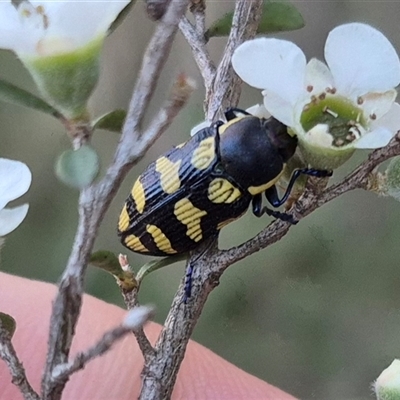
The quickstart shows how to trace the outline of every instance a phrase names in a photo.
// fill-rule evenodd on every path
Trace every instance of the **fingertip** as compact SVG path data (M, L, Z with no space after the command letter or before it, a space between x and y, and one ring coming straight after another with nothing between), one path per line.
M51 305L56 293L56 287L50 284L12 276L0 272L0 310L13 316L17 322L17 329L13 338L13 343L20 359L23 363L29 380L35 390L40 391L41 376L46 356ZM243 371L197 343L190 341L177 380L172 397L175 400L181 399L202 400L206 399L231 400L293 400L292 396L269 384ZM128 335L103 356L94 360L87 365L84 370L74 374L67 384L63 396L65 400L86 399L105 399L126 400L138 397L141 385L141 374L143 366L143 357L132 334ZM96 342L106 330L110 329L121 323L127 312L113 304L109 304L85 294L81 313L71 351L71 358L79 351L85 350ZM0 400L16 399L22 397L12 382L5 363L0 363ZM151 343L155 343L161 328L158 324L148 323L144 329Z

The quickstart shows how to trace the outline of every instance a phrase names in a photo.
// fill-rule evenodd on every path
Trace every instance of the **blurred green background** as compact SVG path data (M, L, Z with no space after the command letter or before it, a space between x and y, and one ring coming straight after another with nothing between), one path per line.
M391 199L379 198L374 194L358 191L342 196L305 219L277 244L230 267L223 276L220 285L211 295L196 329L193 338L243 369L303 399L367 399L373 397L370 384L393 359L400 356L400 222L400 204ZM0 156L25 161L33 171L32 188L21 200L30 202L30 211L24 223L8 237L2 253L1 269L22 276L56 282L67 260L77 223L77 192L59 183L52 172L55 158L70 145L61 125L47 115L0 103ZM179 33L147 116L149 120L165 96L175 76L182 70L198 81L198 89L172 126L148 153L145 159L130 172L105 217L95 248L126 252L116 237L116 224L121 207L135 179L148 163L170 147L186 139L192 126L202 120L203 86L188 46ZM295 41L308 55L322 59L326 35L336 25L352 21L367 22L378 28L400 49L400 1L334 1L294 1L305 18L306 28L277 36ZM140 0L130 15L105 43L101 81L92 100L93 116L117 108L126 108L141 60L143 50L156 25L147 19ZM145 280L140 296L141 303L151 302L157 306L156 321L163 322L183 273L183 263L152 274ZM226 249L253 236L269 222L268 218L258 219L249 213L223 230L219 246ZM122 304L118 288L106 273L90 268L86 282L87 292L110 302ZM12 53L1 51L0 56L0 76L28 90L35 90L30 77ZM92 142L102 157L103 169L109 162L119 138L117 134L99 131ZM233 7L233 1L208 1L207 19L209 23ZM245 108L262 100L259 91L244 87L240 105ZM216 61L220 58L226 38L211 39L211 54ZM342 176L364 158L367 153L360 153L337 172L336 177ZM132 265L137 267L150 260L132 253L128 255Z

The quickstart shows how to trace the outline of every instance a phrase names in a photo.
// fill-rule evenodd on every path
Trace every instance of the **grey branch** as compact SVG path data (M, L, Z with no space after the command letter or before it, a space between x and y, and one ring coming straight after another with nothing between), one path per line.
M67 380L60 379L55 382L51 379L55 369L60 365L67 364L71 345L80 312L82 301L84 276L89 258L99 226L107 209L123 178L131 166L138 162L145 152L155 139L168 125L179 109L183 106L183 102L174 102L176 108L166 108L165 115L158 127L162 130L157 132L154 125L151 135L140 130L143 117L159 77L160 71L166 60L176 33L179 21L187 8L189 0L172 0L166 13L158 25L145 53L141 70L131 100L126 120L118 147L114 159L105 176L98 184L94 184L82 190L79 199L79 218L78 227L73 246L67 265L60 282L58 294L54 300L50 324L49 343L45 369L42 379L42 398L56 400L60 399ZM134 149L140 149L139 153Z
M191 48L193 56L201 74L203 78L204 82L206 88L210 88L215 77L216 72L216 68L213 62L210 57L204 35L197 31L195 27L191 23L185 15L181 20L179 24L180 31L181 31Z
M184 293L184 277L177 292L161 333L154 348L155 354L145 362L142 391L139 399L169 399L175 382L177 373L191 335L209 294L218 285L221 275L229 266L255 252L267 247L276 242L286 235L291 227L289 223L278 220L273 222L256 236L240 246L227 250L219 250L215 241L205 243L193 253L189 261L193 269L192 282L192 294L187 304L183 303ZM208 119L213 119L227 105L235 105L239 95L239 79L234 76L230 62L230 58L236 46L246 39L250 38L256 33L258 12L261 2L253 1L237 1L233 28L227 44L225 55L213 79L213 84L207 93ZM306 190L291 211L297 219L301 219L314 211L319 207L346 192L358 188L367 188L370 173L383 161L400 153L400 141L398 135L385 148L372 152L367 160L340 183L319 191L314 190L314 180L310 179ZM199 67L208 62L206 58L207 53L204 43L196 37L197 32L188 20L181 21L180 28L189 42Z
M229 107L238 105L240 93L240 80L234 72L231 63L231 59L234 51L239 45L245 41L253 38L256 34L261 15L263 0L253 0L251 1L236 1L235 11L233 16L232 27L225 49L222 59L218 67L212 87L208 88L206 95L206 104L208 104L207 115L208 120L213 121Z
M16 353L11 341L11 337L9 331L2 326L1 320L0 323L0 357L7 365L12 377L12 383L18 387L25 400L40 400L39 396L33 389L29 383L26 376L24 368L22 364L19 360Z
M218 250L215 243L206 243L193 255L190 261L194 269L193 278L192 295L188 303L184 304L182 300L184 296L184 281L182 281L171 308L161 335L156 344L156 363L152 363L148 366L152 372L146 382L149 386L149 391L157 384L164 394L168 394L168 386L172 381L163 380L165 374L161 376L157 365L166 370L173 369L174 365L179 365L181 351L183 354L188 341L207 298L210 293L218 284L221 275L229 266L253 253L269 246L281 239L289 230L292 225L286 222L276 220L256 236L243 244L228 250ZM396 155L400 155L400 138L399 133L387 146L371 153L367 160L358 167L341 182L326 189L320 193L314 191L310 184L294 207L292 211L297 218L301 219L326 203L351 190L358 188L367 189L370 174L380 163Z
M139 329L132 331L135 336L139 347L142 353L145 360L154 355L154 350L143 329L139 327ZM121 290L123 299L127 309L129 310L133 309L139 305L137 298L139 287L133 289L128 291Z
M212 255L215 247L209 251L202 246L189 261L197 265L193 277L196 282L193 287L194 291L189 304L183 304L183 288L182 284L174 299L173 303L155 347L155 355L145 360L143 383L140 399L169 399L171 395L179 368L184 356L187 344L204 305L208 295L218 282L218 277L215 281L211 272L214 261ZM211 85L206 88L206 100L209 120L215 118L218 112L226 108L231 104L235 105L232 99L238 100L239 90L238 79L234 75L230 62L231 56L235 48L245 40L255 36L258 25L258 21L263 0L237 0L233 20L233 25L222 61L212 79ZM188 21L184 21L180 26L181 30L192 33L184 36L195 42L190 42L191 49L195 48L198 40L197 33L194 28L188 25ZM206 51L203 43L197 43L197 47L203 52L203 56L206 57ZM198 59L200 55L194 52L194 57Z
M53 371L52 381L57 382L58 380L65 381L74 373L82 369L92 360L104 354L111 349L114 344L125 336L133 331L141 330L144 324L152 317L154 310L152 307L143 306L141 307L136 307L130 311L125 320L124 323L103 334L103 335L97 343L87 350L79 353L75 356L74 360L66 364L58 365ZM129 359L129 355L127 355L127 362L133 362Z
M223 56L218 68L215 68L213 61L211 60L208 52L203 23L200 18L202 11L196 11L195 18L196 23L195 27L185 16L180 22L179 27L182 33L185 37L191 48L193 56L203 77L206 90L206 99L205 103L207 120L212 121L228 107L237 105L240 94L240 80L233 72L231 64L231 57L236 47L246 40L253 38L256 34L262 7L263 0L237 0L235 8L232 27Z

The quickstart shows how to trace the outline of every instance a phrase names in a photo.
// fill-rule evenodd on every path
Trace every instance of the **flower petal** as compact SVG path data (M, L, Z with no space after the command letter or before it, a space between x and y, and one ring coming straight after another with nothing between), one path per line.
M32 0L27 7L40 7L39 20L43 18L46 22L46 27L36 23L35 14L21 16L20 12L9 2L0 2L0 48L10 49L23 56L36 54L37 46L40 41L55 43L68 43L72 50L83 46L92 40L96 40L101 36L105 36L109 27L123 8L129 4L129 0L89 1L68 2L52 1L40 1Z
M13 208L7 208L0 210L0 237L4 236L11 232L19 226L26 216L28 211L29 205L24 203L23 205Z
M256 104L246 109L247 112L257 117L267 119L271 117L271 115L267 110L264 105L260 104Z
M294 104L297 98L302 96L305 89L304 86L306 59L304 54L300 48L293 43L288 41L276 39L259 38L245 42L238 47L235 51L232 58L232 64L236 72L244 81L250 85L260 89L265 89L269 92L279 93L280 97L286 102Z
M329 132L329 125L325 124L319 124L315 126L305 134L306 141L318 147L330 148L334 147L332 145L333 138L331 134Z
M129 2L129 0L109 0L105 2L98 1L70 2L59 2L43 3L47 17L50 22L47 34L50 37L65 37L73 39L77 42L77 45L83 45L89 41L94 39L101 35L105 36L108 29L119 13Z
M28 24L25 26L22 21L18 12L11 2L0 2L0 48L16 51L21 51L30 52L34 51L35 43L40 37L43 32L36 29L30 29L33 27Z
M387 128L382 126L378 126L373 130L364 135L358 140L354 142L354 148L361 149L373 149L380 148L385 146L389 143L393 136L393 132Z
M326 91L327 87L330 89L334 87L334 82L333 77L328 67L322 62L317 59L313 58L307 63L306 70L305 83L307 90L310 94L318 95Z
M359 98L363 100L361 107L366 117L373 116L373 120L378 120L388 112L391 108L397 96L397 91L395 89L380 93L369 93Z
M400 105L397 103L393 103L389 111L382 117L378 120L373 121L370 125L370 129L373 130L380 126L381 126L391 131L393 137L400 129Z
M0 158L0 210L3 209L8 202L17 198L24 194L29 188L31 183L32 177L31 173L27 165L19 161Z
M264 105L268 112L275 118L284 124L290 127L294 127L296 122L295 113L296 105L288 101L279 95L275 93L264 90L262 93L264 97Z
M380 32L368 25L359 23L351 23L339 26L331 31L328 36L325 47L325 58L335 80L336 88L343 94L354 96L358 96L370 92L379 92L386 91L395 87L400 83L400 60L394 48L387 38Z

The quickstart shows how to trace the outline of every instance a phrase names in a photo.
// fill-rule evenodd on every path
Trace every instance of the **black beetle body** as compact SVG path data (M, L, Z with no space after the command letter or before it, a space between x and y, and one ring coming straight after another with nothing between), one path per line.
M118 226L118 233L124 246L135 252L149 255L162 256L184 253L194 249L204 240L217 235L222 227L244 214L251 203L255 216L266 214L294 223L290 215L262 207L262 192L266 195L268 201L276 208L285 202L296 179L301 173L316 176L329 176L331 172L308 169L296 170L282 199L279 199L275 185L284 171L286 162L293 156L297 146L297 138L289 135L286 126L273 118L266 119L253 116L239 109L231 109L225 113L227 122L218 121L211 126L201 130L187 142L172 149L152 163L136 181L121 213Z

